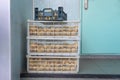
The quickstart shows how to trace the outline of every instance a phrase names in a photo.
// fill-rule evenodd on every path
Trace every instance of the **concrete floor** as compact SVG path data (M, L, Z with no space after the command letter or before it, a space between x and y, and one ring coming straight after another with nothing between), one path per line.
M80 63L80 70L79 74L120 74L120 58L119 60L117 59L118 60L114 59L94 59L88 60L90 59L83 59L85 60L81 60Z
M97 79L85 78L87 79L81 78L74 79L68 78L24 78L20 80L120 80L120 79Z

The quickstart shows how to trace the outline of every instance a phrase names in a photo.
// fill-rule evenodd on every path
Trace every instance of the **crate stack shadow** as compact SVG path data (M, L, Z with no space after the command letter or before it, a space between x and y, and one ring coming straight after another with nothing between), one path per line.
M36 13L35 16L34 20L28 20L27 33L27 54L28 52L27 59L27 71L30 73L77 73L79 70L79 63L80 45L80 25L79 21L67 21L67 19L65 19L65 22L59 15L59 19L50 17L49 16L45 16L45 20L41 19L43 15L41 16L42 11L38 11L36 16ZM59 12L56 11L57 14L59 14ZM36 12L36 7L35 9L35 14ZM45 9L47 10L52 9L48 8L50 9ZM52 20L55 19L57 20ZM45 12L47 12L46 10ZM41 15L38 15L39 14Z

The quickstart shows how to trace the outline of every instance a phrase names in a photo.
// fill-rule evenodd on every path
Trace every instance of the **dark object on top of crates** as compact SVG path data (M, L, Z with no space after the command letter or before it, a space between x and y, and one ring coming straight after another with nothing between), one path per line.
M60 21L67 20L67 14L63 11L63 7L58 7L58 10L54 10L51 8L44 8L44 9L39 11L39 9L37 8L35 8L35 20L46 21Z

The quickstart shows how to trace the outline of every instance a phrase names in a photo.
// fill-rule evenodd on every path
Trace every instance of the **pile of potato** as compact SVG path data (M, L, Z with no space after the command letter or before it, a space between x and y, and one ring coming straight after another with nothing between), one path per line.
M78 49L78 42L77 41L73 42L75 43L69 44L66 42L67 43L63 43L59 44L61 43L56 44L50 43L52 44L43 44L45 43L41 44L43 43L31 42L30 45L30 52L44 53L76 53Z
M78 26L71 26L57 27L42 27L34 26L30 26L29 31L29 35L35 36L33 35L38 36L77 36L78 32Z
M77 67L77 59L75 58L29 58L29 70L32 71L75 71Z

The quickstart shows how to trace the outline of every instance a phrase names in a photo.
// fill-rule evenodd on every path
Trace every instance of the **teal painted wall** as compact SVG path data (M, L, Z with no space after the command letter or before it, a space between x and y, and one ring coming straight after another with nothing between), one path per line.
M97 54L102 55L106 54L109 55L120 55L120 0L88 0L89 2L89 6L88 10L84 10L84 8L82 8L82 54L90 54L99 55Z
M120 28L120 0L88 0L89 2L89 6L88 10L84 10L84 6L83 4L84 0L81 0L82 2L80 6L79 4L79 0L70 0L72 1L66 0L55 0L53 4L52 0L37 0L40 2L35 3L36 7L40 7L38 8L43 9L45 7L53 7L51 8L56 9L59 5L64 7L65 10L68 14L68 20L72 20L77 19L78 21L80 17L81 21L82 33L82 54L85 55L89 54L92 55L119 55L120 53L120 30L119 32ZM79 17L79 11L81 11L80 13L81 16ZM73 5L75 6L70 6ZM82 8L81 6L82 4Z
M42 0L36 3L37 8L38 7L40 7L40 9L44 9L42 8L47 7L57 8L57 6L62 5L67 13L68 13L68 20L72 20L75 19L79 20L79 18L81 18L82 36L82 54L99 55L115 55L120 54L120 30L119 32L120 28L120 0L88 0L89 2L89 6L88 10L84 10L84 6L83 4L84 0L80 0L82 1L81 5L78 4L79 0L71 0L69 3L69 0L63 0L61 1L57 0L52 3L52 0ZM79 11L82 11L80 12L81 17L79 17ZM71 6L71 5L75 5L76 6ZM82 8L81 6L82 4ZM80 9L82 10L79 10ZM75 16L72 16L73 15Z

